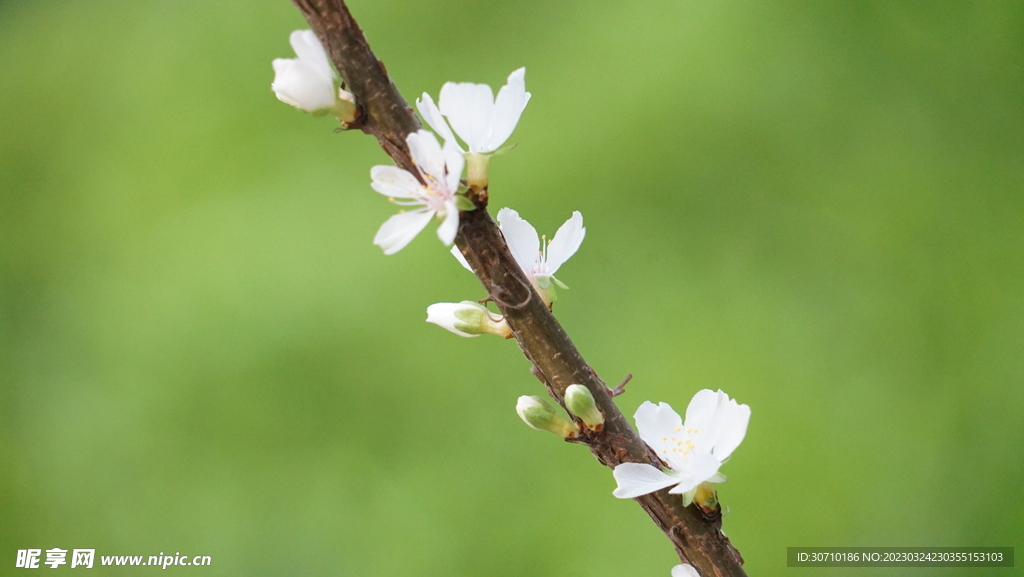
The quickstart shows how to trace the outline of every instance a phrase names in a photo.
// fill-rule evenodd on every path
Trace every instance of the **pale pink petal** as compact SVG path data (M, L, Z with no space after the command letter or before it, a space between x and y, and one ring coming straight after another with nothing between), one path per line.
M459 212L452 200L445 203L445 217L442 223L437 230L438 237L446 246L452 244L457 233L459 221Z
M422 194L422 184L409 172L394 166L378 165L371 168L371 187L378 192L388 197L401 198L420 198Z
M510 74L506 85L499 90L495 103L490 137L486 147L488 151L497 150L512 134L531 96L525 89L525 68L520 68Z
M540 241L536 229L526 221L520 217L517 211L506 207L499 211L497 217L502 232L513 256L528 277L532 277L534 264L536 263L540 249Z
M446 182L445 167L445 159L441 147L433 133L422 129L407 136L407 143L413 160L423 174L432 178L439 186Z
M442 149L442 154L446 167L446 178L447 192L454 194L458 189L462 173L465 163L465 159L460 149L453 140L446 140Z
M482 148L489 139L494 106L494 96L491 88L485 84L462 83L453 83L449 82L442 87L439 97L439 110L447 119L452 128L465 142L470 152L485 152Z
M380 246L386 255L394 254L406 246L430 221L434 213L426 210L419 210L396 214L391 217L381 226L374 239L374 244Z
M647 464L631 463L622 463L613 469L613 474L618 486L613 492L614 496L620 498L633 498L653 492L675 484L679 482L677 478Z
M577 251L585 237L586 230L583 226L583 219L580 211L574 211L572 215L558 230L549 245L547 251L547 273L552 276L562 264L566 261Z

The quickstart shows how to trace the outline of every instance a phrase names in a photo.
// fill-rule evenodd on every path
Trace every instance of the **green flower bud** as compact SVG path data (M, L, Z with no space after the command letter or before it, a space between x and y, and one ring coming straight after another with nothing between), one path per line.
M493 314L484 306L472 301L464 301L460 303L437 303L428 307L427 311L428 315L427 322L433 323L463 337L474 337L486 333L493 334L507 338L511 336L511 331L502 316Z
M530 427L539 430L547 430L563 438L577 437L578 431L576 425L560 415L550 403L538 396L521 396L518 401L516 409L521 419Z
M565 405L568 411L582 420L590 428L596 430L603 428L604 416L597 407L592 393L584 386L578 384L574 384L567 387L564 399Z

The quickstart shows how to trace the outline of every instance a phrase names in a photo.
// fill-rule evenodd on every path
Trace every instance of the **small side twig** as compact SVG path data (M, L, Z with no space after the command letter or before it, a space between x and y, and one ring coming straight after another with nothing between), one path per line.
M634 376L630 373L621 381L619 385L612 389L609 389L610 396L615 397L624 393L625 391L625 387L630 381Z

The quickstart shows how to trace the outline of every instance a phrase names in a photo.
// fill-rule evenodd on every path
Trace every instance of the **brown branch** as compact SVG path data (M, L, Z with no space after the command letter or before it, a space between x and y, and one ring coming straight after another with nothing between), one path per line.
M361 116L349 127L359 128L376 138L384 150L400 167L417 174L409 154L405 139L406 135L419 129L421 125L412 110L391 81L384 67L371 50L359 26L342 0L293 0L323 45L345 84L348 91L355 95Z
M486 210L487 194L485 190L468 194L479 209L461 213L456 244L507 321L525 355L534 365L533 372L544 383L552 397L562 405L566 386L580 383L590 390L606 419L603 431L586 433L584 440L600 463L612 468L625 461L657 465L661 463L614 404L609 389L588 364L539 296L511 254L503 236ZM362 115L356 127L375 137L397 165L415 173L405 142L406 135L420 128L420 124L369 47L361 31L342 0L293 0L320 39L350 91L354 94ZM721 532L720 509L705 512L695 505L683 507L680 495L669 495L667 489L635 499L672 542L680 558L694 566L702 576L744 576L741 557Z

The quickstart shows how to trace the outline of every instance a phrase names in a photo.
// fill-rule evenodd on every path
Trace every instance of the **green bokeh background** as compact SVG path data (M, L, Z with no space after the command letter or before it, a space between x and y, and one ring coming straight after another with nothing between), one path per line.
M271 58L292 56L286 36L305 22L288 1L2 2L0 15L0 574L12 573L17 548L96 548L99 555L211 554L213 566L168 571L209 575L666 575L676 560L667 542L635 503L612 499L613 479L585 450L524 427L513 411L517 396L542 392L515 344L494 338L460 339L422 321L430 302L483 298L482 290L428 231L395 256L385 257L370 239L394 208L369 188L369 167L388 161L373 140L283 106L270 92ZM555 312L593 366L609 382L636 375L619 404L628 415L644 400L665 401L682 410L697 389L721 388L753 409L748 436L724 470L725 529L754 575L829 574L784 566L787 546L1021 546L1024 532L1024 16L1020 3L773 2L352 2L352 10L408 99L450 80L502 84L509 71L525 65L532 99L512 140L520 146L492 163L492 209L510 205L549 235L575 210L583 212L589 236L558 277L573 288L562 292ZM929 574L1006 574L1006 570L949 569ZM101 575L153 573L153 568L105 568Z

